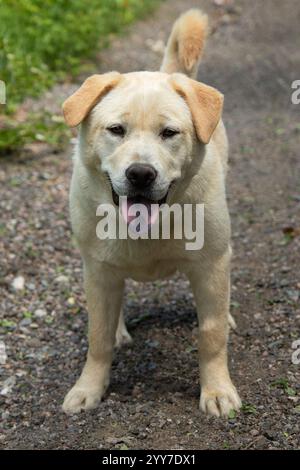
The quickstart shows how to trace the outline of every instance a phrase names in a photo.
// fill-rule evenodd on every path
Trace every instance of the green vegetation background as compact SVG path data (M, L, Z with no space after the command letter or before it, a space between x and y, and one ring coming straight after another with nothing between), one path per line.
M83 64L93 59L100 48L107 46L109 34L118 33L127 25L153 8L160 0L148 0L144 1L134 0L0 0L0 79L4 81L6 85L7 104L4 112L9 116L0 129L0 151L20 146L35 139L35 135L44 135L45 140L60 140L62 123L49 121L49 116L31 116L28 122L16 126L12 117L18 106L27 97L36 97L44 90L52 86L55 82L62 81L68 76L74 77L82 70ZM45 131L50 125L53 131L52 136Z

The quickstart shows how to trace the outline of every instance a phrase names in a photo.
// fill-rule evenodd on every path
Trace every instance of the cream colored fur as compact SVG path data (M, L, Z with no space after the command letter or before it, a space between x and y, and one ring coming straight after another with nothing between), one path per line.
M72 226L83 259L85 288L89 317L89 349L86 363L80 377L64 399L63 410L69 414L92 408L98 405L108 385L114 344L130 341L121 310L125 278L147 281L169 276L178 271L186 274L190 281L197 307L199 323L199 358L201 393L200 407L203 411L216 416L227 416L231 409L239 409L241 402L228 373L227 354L228 319L235 324L229 313L230 285L230 224L225 193L225 182L228 147L225 129L221 120L222 94L189 78L195 75L207 31L207 17L197 10L191 10L179 18L173 28L160 72L136 72L124 75L116 74L92 77L63 105L67 122L71 125L81 124L79 143L74 158L74 168L71 186L70 203ZM96 208L101 203L112 203L112 195L107 173L114 188L119 195L125 194L124 171L132 162L145 162L154 166L159 174L155 188L155 198L160 199L166 192L170 183L174 182L168 194L167 203L205 203L205 232L204 247L199 251L186 251L185 240L99 240L96 235ZM121 120L127 125L128 137L120 140L106 132L108 126ZM169 141L162 141L158 132L166 123L180 128L180 133Z

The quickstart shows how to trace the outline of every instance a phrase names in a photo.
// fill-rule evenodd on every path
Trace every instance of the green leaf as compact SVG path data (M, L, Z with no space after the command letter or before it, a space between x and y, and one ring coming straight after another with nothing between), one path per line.
M124 443L120 446L119 450L129 450L128 446Z
M296 396L297 393L296 392L292 387L288 386L285 391L286 391L286 393L290 396Z
M298 414L300 414L300 405L296 405L298 406L294 407L294 411Z
M248 414L256 414L257 411L255 406L249 403L243 403L242 405L242 409L243 413Z
M232 408L229 412L228 417L230 419L235 419L237 414L235 410L233 409Z

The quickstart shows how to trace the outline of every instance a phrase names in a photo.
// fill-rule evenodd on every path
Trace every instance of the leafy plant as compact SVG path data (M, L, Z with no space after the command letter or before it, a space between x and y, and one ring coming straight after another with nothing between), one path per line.
M233 409L232 408L229 412L228 417L230 419L235 419L237 415L236 411Z
M241 409L243 413L248 414L256 414L257 411L255 405L253 405L249 403L243 403Z
M19 148L30 142L45 142L59 148L63 146L68 140L71 134L69 129L61 122L54 121L50 113L45 112L43 113L34 113L28 115L25 122L21 123L15 123L11 118L5 120L5 126L1 129L0 150L0 155L6 153L7 151Z
M17 324L13 321L5 319L0 319L0 327L6 328L11 329L9 328L14 328L16 325Z
M294 396L296 395L296 391L290 386L288 379L284 378L281 378L271 383L271 387L275 387L280 388L284 390L288 396Z
M27 97L37 97L44 90L58 82L74 76L87 67L87 62L93 60L99 49L105 47L111 34L119 33L127 25L135 19L153 8L160 0L150 0L146 2L135 0L91 0L87 2L83 0L0 0L0 80L5 81L7 103L4 111L11 116L16 110L18 105ZM51 129L46 129L47 117L28 116L26 123L14 124L5 119L0 119L1 136L0 143L0 151L17 148L29 142L43 139L47 142L52 143L64 137L62 130L63 124L51 122ZM0 108L0 117L3 112Z
M83 60L93 59L99 48L107 45L109 34L119 32L123 27L154 6L158 0L143 2L136 0L91 0L87 2L83 0L0 0L0 79L6 83L7 99L7 106L10 111L27 96L37 96L41 91L70 74L74 75L79 71Z

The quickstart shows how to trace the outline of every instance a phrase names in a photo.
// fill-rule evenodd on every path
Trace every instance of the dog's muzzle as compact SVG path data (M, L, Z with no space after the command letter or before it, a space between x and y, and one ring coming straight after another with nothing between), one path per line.
M153 187L157 174L156 170L149 165L134 165L129 166L125 173L127 178L127 187L125 192L119 195L114 188L109 175L107 175L111 187L113 203L117 206L121 206L121 213L126 223L130 223L135 217L135 213L134 209L139 209L139 205L143 206L143 211L144 215L147 214L147 222L149 226L154 224L157 219L159 211L159 207L167 201L170 185L162 198L158 199L153 196Z

